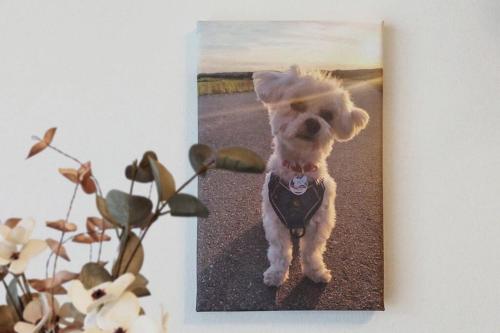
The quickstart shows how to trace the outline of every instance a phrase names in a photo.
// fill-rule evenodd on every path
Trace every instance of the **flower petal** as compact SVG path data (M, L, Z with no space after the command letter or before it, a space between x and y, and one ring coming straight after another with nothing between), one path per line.
M162 331L157 322L156 322L152 319L149 317L145 316L141 316L135 320L132 325L127 332L128 333L141 333L145 332L152 333L162 333Z
M25 322L20 321L16 323L16 324L14 327L15 332L20 333L31 333L35 332L36 326Z
M131 273L127 273L119 277L114 281L112 283L107 290L108 293L113 295L117 298L121 296L127 289L135 280L135 276Z
M15 228L12 229L9 235L7 240L13 243L18 244L23 244L27 243L30 237L35 226L35 221L31 218L25 218L20 221Z
M72 280L68 285L68 295L71 301L77 310L83 314L87 314L89 306L91 305L93 301L91 295L85 288L80 280Z
M20 258L28 260L39 254L44 251L48 247L45 241L41 240L29 240L26 244L22 249L20 253Z
M2 236L4 240L7 240L12 230L10 227L4 224L0 224L0 236Z
M19 258L21 259L11 261L11 263L9 267L9 271L13 274L18 275L24 273L28 263L28 261L27 259L23 259Z
M125 292L118 300L104 305L97 315L97 321L98 327L104 330L109 330L113 331L121 327L121 328L125 330L129 328L139 315L141 309L138 298L132 292Z
M84 320L84 327L86 330L94 328L98 328L97 325L97 315L98 311L99 310L95 309L94 310L87 314Z
M4 265L9 264L11 260L12 254L16 252L16 246L7 242L0 242L0 265Z

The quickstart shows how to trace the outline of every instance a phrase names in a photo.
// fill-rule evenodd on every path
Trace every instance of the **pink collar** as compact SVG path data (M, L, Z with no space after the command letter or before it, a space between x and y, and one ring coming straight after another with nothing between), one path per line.
M287 168L299 173L312 172L313 172L318 170L318 166L314 164L310 163L308 163L304 165L300 165L299 163L295 162L291 162L287 160L283 160L282 165Z

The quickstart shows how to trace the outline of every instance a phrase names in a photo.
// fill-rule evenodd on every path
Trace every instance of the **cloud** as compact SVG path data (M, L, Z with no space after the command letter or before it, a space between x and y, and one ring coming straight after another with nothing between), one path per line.
M234 22L224 21L208 21L199 23L198 30L200 41L200 53L199 72L210 72L252 71L266 69L283 69L292 64L297 64L309 67L321 67L322 69L379 67L381 63L381 25L373 23L353 23L273 21L264 22L260 21Z

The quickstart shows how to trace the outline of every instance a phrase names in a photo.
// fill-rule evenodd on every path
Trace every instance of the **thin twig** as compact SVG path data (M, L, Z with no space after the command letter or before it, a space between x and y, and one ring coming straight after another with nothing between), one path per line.
M61 236L56 250L52 274L52 279L55 279L56 272L58 260L62 246L62 242L64 241L64 237L66 232L64 230L61 232ZM75 186L69 205L66 215L65 221L68 222L78 190L79 186L79 182ZM54 315L55 313L55 298L54 293L55 289L55 285L53 284L51 288L52 304L52 309Z

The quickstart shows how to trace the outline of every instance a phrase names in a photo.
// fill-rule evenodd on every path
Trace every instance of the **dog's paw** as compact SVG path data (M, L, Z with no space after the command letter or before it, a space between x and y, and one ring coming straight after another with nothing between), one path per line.
M288 277L288 272L284 272L270 267L263 273L263 282L268 286L273 286L278 287L282 285L286 280Z
M328 283L331 281L332 277L331 271L325 268L314 270L313 270L305 272L305 275L310 279L316 283Z

